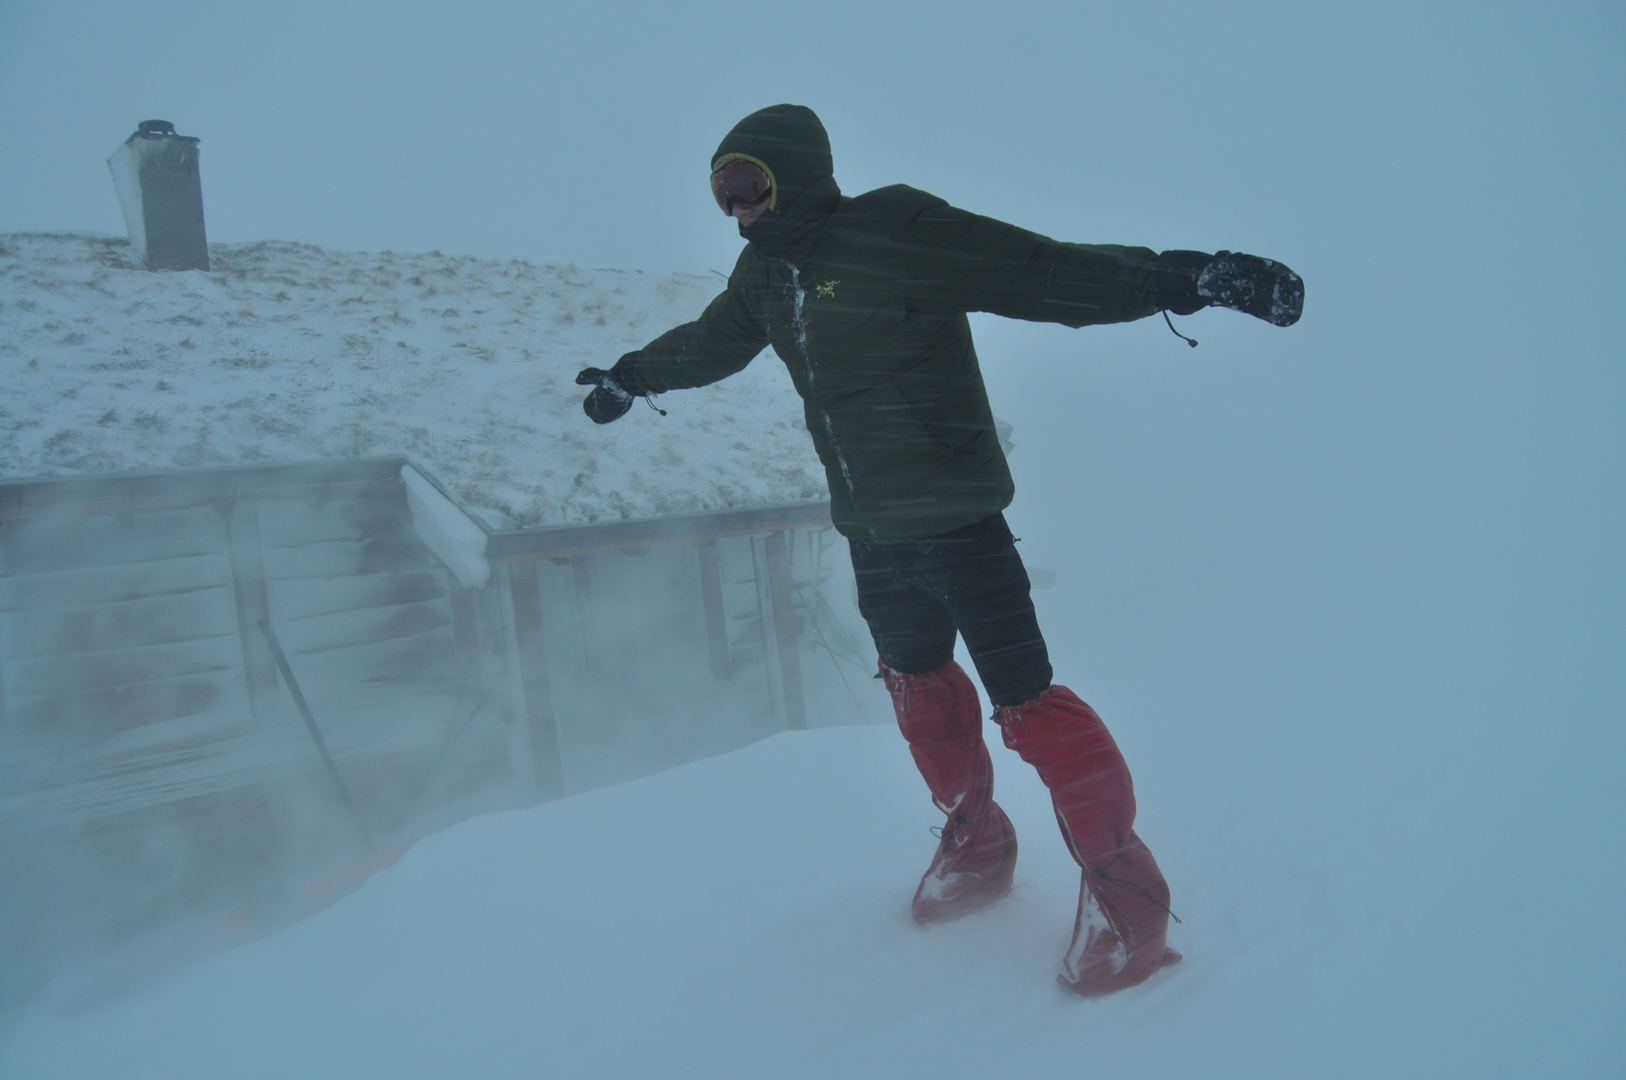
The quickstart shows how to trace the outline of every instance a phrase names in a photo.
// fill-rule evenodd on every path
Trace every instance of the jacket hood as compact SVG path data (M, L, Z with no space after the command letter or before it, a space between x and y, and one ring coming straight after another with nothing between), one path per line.
M772 209L739 233L766 255L789 259L816 236L825 219L839 206L841 195L833 175L833 166L828 135L815 113L803 105L779 104L756 111L740 121L721 142L712 157L713 169L724 156L740 155L765 165L775 185Z

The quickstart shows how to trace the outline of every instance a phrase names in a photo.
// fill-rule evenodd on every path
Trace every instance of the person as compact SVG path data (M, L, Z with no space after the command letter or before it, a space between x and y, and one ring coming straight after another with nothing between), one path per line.
M953 919L991 903L1010 890L1018 848L1012 824L996 802L977 691L953 657L956 633L962 636L994 709L1005 744L1034 766L1049 791L1063 838L1083 872L1073 936L1058 979L1089 997L1137 984L1180 955L1165 946L1171 893L1155 860L1134 829L1136 806L1129 769L1100 716L1054 677L1023 565L1002 512L1015 495L978 366L967 314L974 311L1077 327L1225 305L1286 327L1299 319L1303 281L1279 262L1248 255L1063 243L953 207L926 192L899 184L847 198L835 182L827 131L806 106L776 105L748 115L724 137L711 161L712 194L747 242L724 289L695 321L676 327L606 369L583 369L576 382L592 386L583 409L598 424L619 419L637 397L708 384L740 371L770 343L790 372L830 486L832 523L849 541L862 614L871 629L900 730L944 820L936 853L915 894L911 913L921 924ZM1015 185L1049 183L1011 161Z

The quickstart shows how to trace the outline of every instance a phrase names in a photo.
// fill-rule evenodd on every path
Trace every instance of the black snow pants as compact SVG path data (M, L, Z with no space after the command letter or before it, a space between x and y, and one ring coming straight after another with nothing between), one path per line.
M922 540L890 544L854 539L849 540L861 613L870 627L880 658L892 671L921 675L952 660L956 633L960 633L995 708L1029 702L1051 685L1053 673L1030 595L1030 583L1003 514L996 514L969 526Z

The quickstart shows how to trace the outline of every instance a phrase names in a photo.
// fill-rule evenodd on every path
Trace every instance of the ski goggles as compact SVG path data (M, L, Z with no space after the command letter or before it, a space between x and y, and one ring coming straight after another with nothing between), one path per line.
M710 180L714 198L725 215L732 215L735 204L754 206L767 201L767 209L773 210L776 199L776 186L771 172L763 162L745 155L729 154L718 158L713 167Z

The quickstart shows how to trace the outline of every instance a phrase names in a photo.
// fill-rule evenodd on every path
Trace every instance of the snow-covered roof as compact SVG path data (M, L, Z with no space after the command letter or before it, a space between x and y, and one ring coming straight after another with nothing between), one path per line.
M496 527L587 522L825 498L825 483L788 376L770 353L720 385L664 396L665 418L639 405L623 420L598 428L583 416L574 375L583 366L609 367L620 354L695 316L723 283L710 274L655 274L427 253L345 252L286 242L210 245L212 273L151 273L135 268L123 239L85 235L0 234L0 478L405 453L431 471L464 506Z

